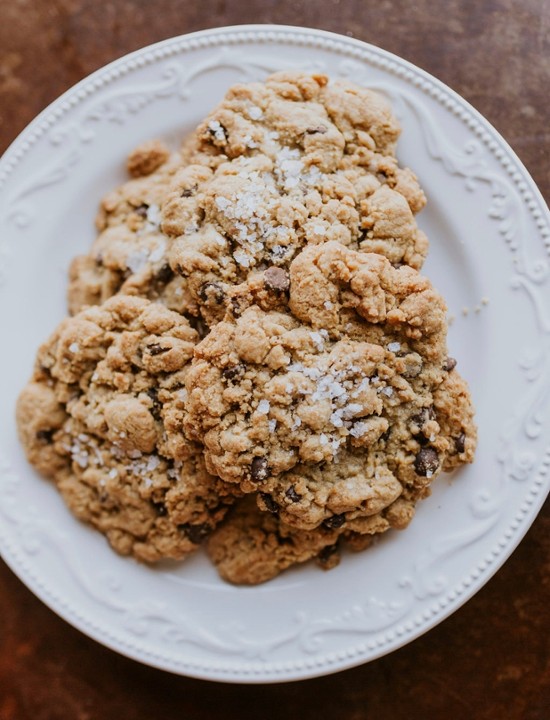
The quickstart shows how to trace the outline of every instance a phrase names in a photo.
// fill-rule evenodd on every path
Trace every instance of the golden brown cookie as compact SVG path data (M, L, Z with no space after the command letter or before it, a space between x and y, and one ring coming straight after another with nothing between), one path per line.
M116 551L147 561L185 557L215 527L232 501L231 493L206 471L200 447L185 438L183 427L186 400L185 379L198 335L184 317L146 299L120 295L63 321L38 353L34 376L18 398L17 413L18 431L30 462L44 475L53 479L70 508L77 516L103 532Z
M223 317L229 288L247 279L251 272L274 266L286 269L304 246L336 241L360 251L380 253L393 263L421 267L428 249L427 239L418 228L414 216L426 201L411 170L400 169L393 154L400 129L386 102L375 93L343 81L328 83L328 77L301 73L277 73L264 82L233 86L224 100L198 128L184 155L189 166L203 170L200 181L190 181L188 167L176 176L162 209L162 229L173 239L168 250L172 270L188 280L189 290L210 325Z
M291 265L287 309L280 297L282 312L255 306L237 308L237 317L228 314L195 349L195 357L186 379L188 398L185 425L190 437L204 443L207 468L246 493L259 492L261 507L277 511L284 523L307 530L320 526L337 528L358 518L374 516L400 498L415 500L428 494L430 484L444 467L472 461L475 444L475 428L470 397L463 383L459 392L443 385L449 373L446 342L446 305L427 279L408 267L395 268L380 255L355 252L335 242L306 248Z

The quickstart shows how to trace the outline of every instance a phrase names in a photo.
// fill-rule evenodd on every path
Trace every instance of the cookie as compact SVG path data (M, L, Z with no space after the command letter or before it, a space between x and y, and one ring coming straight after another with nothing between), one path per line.
M260 83L233 86L220 106L199 126L185 156L187 164L204 172L200 182L189 182L189 168L177 175L162 207L162 228L171 239L168 252L171 269L187 280L190 292L210 325L222 319L229 288L246 280L251 272L274 266L286 269L303 247L334 241L363 252L381 253L395 265L406 264L420 269L428 249L428 241L417 225L413 214L422 208L426 199L411 171L399 169L394 153L399 128L386 102L377 94L344 81L329 83L325 76L281 72Z
M143 297L161 302L171 309L192 317L198 315L197 305L189 293L186 279L172 271L167 261L167 239L160 229L160 209L175 173L182 168L183 160L180 153L170 153L159 141L141 144L128 158L128 170L132 178L103 199L96 222L99 233L89 253L78 256L72 261L69 271L68 304L70 314L74 314L87 307L99 304L119 292Z
M322 525L335 528L362 517L374 516L400 498L416 500L429 494L429 486L444 467L472 461L475 444L475 429L470 396L463 384L460 392L439 390L450 373L446 345L446 305L427 279L408 266L395 268L383 256L353 251L334 241L304 249L291 265L285 313L253 305L218 323L198 346L186 382L188 392L187 413L184 423L190 437L204 443L207 469L245 493L258 492L262 508L276 510L283 522L306 531Z
M184 383L198 335L184 317L146 299L119 295L63 321L38 352L34 376L18 398L16 423L28 459L42 474L53 479L69 507L80 518L103 532L116 551L150 562L165 558L181 558L193 551L222 518L234 497L206 470L200 446L186 439L182 429L186 398Z
M256 585L272 579L288 568L312 560L323 570L332 569L339 564L342 548L361 551L370 546L375 538L390 529L405 529L414 514L414 504L400 499L376 515L351 521L348 528L322 526L312 530L299 530L281 521L276 512L263 512L258 508L256 497L250 494L236 504L225 519L208 538L206 545L208 554L223 579L234 584L245 585Z

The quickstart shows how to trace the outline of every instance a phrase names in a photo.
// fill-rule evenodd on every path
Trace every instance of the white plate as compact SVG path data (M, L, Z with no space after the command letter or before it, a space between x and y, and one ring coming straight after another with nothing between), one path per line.
M2 340L0 472L0 546L4 559L35 594L69 622L102 643L137 660L177 673L218 680L250 682L289 680L330 673L384 655L430 629L471 597L507 558L531 524L549 489L550 294L548 210L525 169L495 130L460 97L419 69L373 46L320 31L274 26L246 26L202 32L169 40L116 61L73 88L38 117L12 145L0 162L0 336ZM389 534L369 552L345 557L339 567L325 574L314 567L294 569L264 586L242 589L223 584L203 555L154 570L113 554L101 535L73 520L53 487L30 470L17 441L13 416L16 396L30 374L35 350L65 313L65 276L70 257L88 248L94 236L93 220L100 196L123 180L123 158L138 142L161 135L174 143L208 112L233 82L263 78L272 71L288 68L315 69L379 89L388 95L404 128L399 147L399 160L415 169L430 201L418 220L431 239L431 252L424 270L445 295L456 318L450 332L450 348L472 388L480 431L476 463L449 479L439 479L407 532Z

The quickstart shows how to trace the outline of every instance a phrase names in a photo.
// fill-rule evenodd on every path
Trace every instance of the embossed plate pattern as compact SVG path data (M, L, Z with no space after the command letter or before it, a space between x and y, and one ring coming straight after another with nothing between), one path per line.
M375 47L320 31L272 26L244 26L207 31L169 40L116 61L67 92L26 129L0 160L0 323L3 348L0 459L0 548L6 561L35 594L69 622L97 640L137 660L181 674L235 682L281 681L325 674L371 660L409 642L445 618L476 592L512 552L539 510L549 489L550 295L548 210L527 172L497 132L459 96L419 69ZM123 180L123 158L141 140L161 136L175 143L203 117L234 81L260 79L274 70L289 68L315 69L379 89L389 97L403 126L398 157L416 171L430 201L418 220L431 239L431 252L424 270L445 295L455 319L450 332L450 349L471 386L478 412L479 448L475 464L448 478L440 478L405 534L389 534L369 552L345 557L339 567L325 574L312 566L293 570L259 588L235 588L222 583L204 556L152 569L114 555L100 535L73 520L52 486L29 469L17 441L13 417L16 396L31 371L35 349L65 314L65 275L70 257L88 248L94 236L93 219L100 196Z

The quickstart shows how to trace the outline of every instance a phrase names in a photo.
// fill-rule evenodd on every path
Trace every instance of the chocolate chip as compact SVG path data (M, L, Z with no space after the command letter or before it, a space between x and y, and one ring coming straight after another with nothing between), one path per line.
M266 493L260 493L260 497L263 502L265 506L266 510L274 514L278 514L279 510L279 506L270 494Z
M411 417L411 421L413 422L421 428L429 421L435 419L436 415L433 407L425 408L424 406L419 413Z
M345 522L345 514L335 514L328 518L323 521L323 526L328 529L337 529L343 526Z
M149 208L149 204L143 203L141 204L135 208L134 212L138 215L143 218L147 218L147 212Z
M439 468L439 457L437 452L434 448L428 447L421 448L415 458L414 465L417 475L426 477L434 473Z
M278 292L287 292L290 286L290 281L289 274L281 268L277 267L269 267L264 273L264 284L266 289Z
M454 442L457 453L463 453L465 450L465 442L466 438L465 433L461 433L458 437L454 438Z
M218 304L222 304L225 300L226 296L225 292L223 288L219 283L213 282L205 282L201 287L199 291L199 295L202 300L206 302L212 299Z
M261 482L265 480L269 477L269 469L267 459L264 457L255 457L252 462L250 471L252 480L256 482Z
M391 427L388 427L386 431L383 433L381 435L379 439L380 440L387 442L388 438L389 439L391 432Z
M150 355L155 356L169 351L171 347L163 347L158 343L151 343L153 344L147 345L147 350L149 351Z
M197 183L192 187L183 189L181 193L181 197L192 197L196 191L198 187Z
M448 357L443 366L443 370L447 371L448 372L452 371L456 366L457 364L457 360L451 357Z
M51 442L53 437L54 431L53 429L49 429L47 430L43 429L36 432L36 438L46 443Z
M322 125L318 125L317 127L313 127L307 128L305 132L308 134L323 134L327 132L327 128L326 127Z
M166 283L173 278L174 274L171 268L168 264L164 264L159 270L156 274L155 280L160 283Z
M339 548L337 543L325 547L318 553L317 560L321 566L326 565L333 559Z
M296 492L294 484L288 488L285 492L286 497L292 502L298 502L301 500L302 496Z
M151 504L157 512L158 516L166 516L167 514L167 509L164 503L163 502L159 502L151 501Z
M222 374L226 379L230 380L241 379L244 375L246 371L246 367L243 363L239 363L235 365L228 366L222 369Z
M207 524L193 524L187 523L178 525L178 529L182 531L192 543L199 545L210 533L212 528Z
M240 305L239 298L237 297L231 297L230 302L230 310L234 318L239 318L243 310Z
M151 387L145 392L151 400L152 404L150 411L154 419L160 420L160 410L162 409L162 405L158 399L158 391L156 387Z

